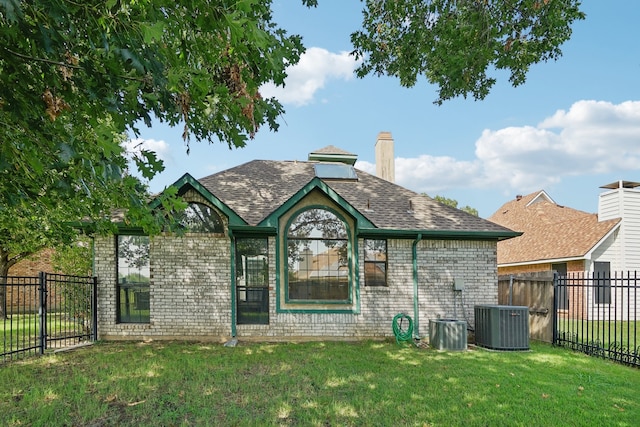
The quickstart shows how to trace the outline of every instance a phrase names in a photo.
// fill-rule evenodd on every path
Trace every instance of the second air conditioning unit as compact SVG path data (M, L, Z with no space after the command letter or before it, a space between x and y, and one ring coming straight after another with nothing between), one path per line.
M499 350L529 350L529 312L528 307L524 306L488 305L477 305L474 307L475 327L475 339L478 346Z

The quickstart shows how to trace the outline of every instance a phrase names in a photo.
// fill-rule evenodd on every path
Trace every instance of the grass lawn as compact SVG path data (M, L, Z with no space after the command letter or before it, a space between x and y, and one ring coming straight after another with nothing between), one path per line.
M463 426L637 426L640 419L640 370L543 344L532 343L532 350L525 352L495 352L479 349L458 353L440 352L392 342L269 344L244 344L231 348L215 344L164 342L142 343L102 343L69 352L30 358L0 366L0 426L42 425L125 426L263 426Z
M14 314L5 319L0 319L0 353L8 352L37 346L39 342L40 320L37 314ZM65 313L48 312L47 315L47 333L50 338L69 336L74 336L83 332L80 325L76 322L67 319Z
M624 347L632 350L640 347L640 322L616 321L599 321L577 320L559 319L558 324L558 329L560 333L565 332L576 341L584 343L599 341L604 347L608 347L610 343L616 343Z

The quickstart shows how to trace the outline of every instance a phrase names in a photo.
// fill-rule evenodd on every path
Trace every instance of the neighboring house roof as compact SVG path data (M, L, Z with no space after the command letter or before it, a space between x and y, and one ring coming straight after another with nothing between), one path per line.
M530 262L549 261L572 258L577 259L583 258L600 243L621 222L620 218L604 221L598 221L598 215L558 205L543 190L519 197L506 203L491 216L488 220L524 234L518 237L498 243L498 266L509 264L521 264Z
M295 196L315 185L319 186L326 192L333 192L344 202L365 218L376 228L390 230L438 230L458 232L478 233L487 237L502 239L518 235L513 231L494 223L437 202L427 196L419 194L360 170L356 170L357 179L321 179L316 177L314 167L317 162L255 160L198 180L199 184L232 211L244 220L248 226L258 226L265 223L268 218ZM327 147L326 151L337 151L336 147Z

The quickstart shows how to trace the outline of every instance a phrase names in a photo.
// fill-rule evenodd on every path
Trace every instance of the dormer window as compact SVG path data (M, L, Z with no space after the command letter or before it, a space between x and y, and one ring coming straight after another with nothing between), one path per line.
M219 214L212 208L204 204L195 202L190 202L185 210L181 219L180 220L180 224L185 228L187 232L200 233L224 233L224 224Z

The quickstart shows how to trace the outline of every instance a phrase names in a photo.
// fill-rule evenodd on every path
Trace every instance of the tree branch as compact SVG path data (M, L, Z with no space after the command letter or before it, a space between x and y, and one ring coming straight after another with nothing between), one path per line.
M16 52L9 49L5 47L4 50L9 53L13 55L22 59L45 63L78 70L83 70L83 67L58 61L51 60L44 58L40 58L27 55ZM146 81L142 78L125 76L121 75L116 76L122 79L144 83ZM99 73L105 75L110 75L107 73Z

